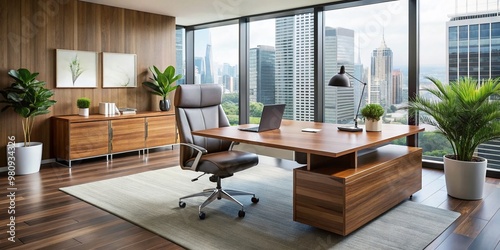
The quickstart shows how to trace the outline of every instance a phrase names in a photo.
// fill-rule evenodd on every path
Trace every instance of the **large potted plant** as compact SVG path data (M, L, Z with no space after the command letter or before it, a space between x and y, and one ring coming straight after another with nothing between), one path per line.
M24 138L24 142L16 143L14 153L8 152L9 156L15 157L16 175L20 175L34 173L39 171L41 163L43 143L39 142L31 142L31 136L36 116L49 113L49 108L57 102L49 99L54 95L52 91L44 88L45 82L36 80L39 73L31 73L28 69L21 68L17 70L9 70L8 75L16 81L9 86L0 91L3 98L1 102L6 104L2 111L12 108L18 114L22 117L22 125Z
M365 121L365 127L366 131L381 131L382 129L382 121L381 117L383 116L384 112L384 111L383 107L379 104L371 103L372 104L368 104L361 109L361 115L364 117Z
M149 68L154 78L150 78L151 81L146 81L142 83L148 90L154 94L162 97L162 100L160 100L160 110L164 111L168 111L171 107L170 100L168 99L170 92L174 91L179 85L174 85L175 81L176 81L182 78L182 75L180 74L175 75L175 68L172 66L168 66L163 72L159 70L155 65Z
M437 87L425 89L434 97L430 99L417 97L410 101L408 106L410 112L418 112L422 122L432 125L449 141L453 150L453 155L443 155L447 191L449 195L460 199L475 200L482 198L487 166L487 159L475 155L476 148L481 144L493 139L500 137L500 101L490 97L500 94L500 83L498 79L490 79L480 82L471 78L462 78L447 85L443 84L438 79L427 77Z

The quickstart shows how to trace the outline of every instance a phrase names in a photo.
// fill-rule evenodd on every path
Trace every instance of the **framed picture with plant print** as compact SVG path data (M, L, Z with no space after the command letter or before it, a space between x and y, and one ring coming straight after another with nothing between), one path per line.
M56 49L56 88L96 88L98 79L98 52L82 51L72 50Z
M136 56L135 54L115 53L103 52L102 55L103 79L103 88L135 87L137 86L137 77Z

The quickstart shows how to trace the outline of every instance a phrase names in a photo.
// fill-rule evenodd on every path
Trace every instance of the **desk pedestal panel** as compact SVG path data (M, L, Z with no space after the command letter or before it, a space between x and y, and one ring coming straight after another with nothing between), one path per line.
M398 204L402 201L421 189L422 150L418 148L394 145L387 145L358 157L357 168L342 166L327 166L308 171L306 166L294 170L294 220L303 223L342 235L347 235Z

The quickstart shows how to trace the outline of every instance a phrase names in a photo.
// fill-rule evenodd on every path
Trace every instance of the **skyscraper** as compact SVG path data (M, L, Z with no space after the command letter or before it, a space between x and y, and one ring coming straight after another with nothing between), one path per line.
M195 35L196 41L201 41L195 44L195 66L198 73L195 78L195 83L215 83L214 69L212 51L212 45L210 29L201 29L195 31ZM200 82L196 82L197 78Z
M214 67L213 63L212 50L212 46L211 44L207 44L206 46L205 61L205 68L204 77L202 80L203 82L201 83L216 83L214 77L214 72L213 67Z
M283 118L289 119L310 121L314 120L314 36L313 31L314 17L312 13L307 13L288 17L276 18L276 69L276 103L283 103L287 104Z
M492 3L488 4L481 9L468 8L468 6L477 4L477 1L466 1L460 1L461 6L457 5L456 12L450 18L446 24L447 32L447 82L458 80L461 77L471 77L480 80L500 77L500 2ZM498 149L500 145L500 140L492 140L478 146L478 155L487 159L489 168L500 169L500 157L498 153Z
M275 22L276 37L275 40L275 73L276 95L276 103L283 103L287 105L283 116L286 119L294 119L294 95L293 91L294 85L294 76L293 72L294 64L294 16L289 16L287 17L277 18Z
M250 101L259 102L266 104L275 104L275 94L276 90L275 85L275 50L273 46L259 45L255 48L251 48L249 52L249 75L250 97Z
M333 75L337 74L341 66L345 67L346 72L352 75L354 74L354 31L349 29L339 28L325 27L324 57L325 77L325 114L324 121L330 123L345 123L352 122L355 112L356 100L360 100L354 98L354 89L359 87L357 82L351 78L353 88L341 88L328 86L328 82Z
M494 10L471 13L454 14L446 24L447 28L447 78L447 82L456 80L461 77L472 77L480 80L483 79L500 77L500 18L498 10Z
M178 83L176 84L184 84L185 82L185 68L184 47L184 29L176 29L176 74L181 74L184 76L176 82Z
M401 104L403 101L403 73L401 70L397 69L398 70L393 70L392 75L392 87L393 87L391 92L393 103L391 104Z
M195 67L195 83L198 84L204 83L203 81L204 77L205 67L205 61L203 57L195 57L194 61Z
M385 108L388 108L393 102L391 93L392 89L392 78L393 58L393 54L391 49L387 47L383 36L381 44L377 49L373 50L371 58L371 78L369 92L369 103L377 103L381 105Z

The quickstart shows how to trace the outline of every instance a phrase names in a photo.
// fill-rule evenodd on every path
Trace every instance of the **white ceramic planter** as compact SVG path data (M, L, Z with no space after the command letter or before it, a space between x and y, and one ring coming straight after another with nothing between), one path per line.
M79 111L79 115L82 116L88 117L89 115L89 108L80 108Z
M14 155L15 159L15 175L25 175L34 173L39 172L41 164L43 144L40 142L31 142L30 147L24 147L24 142L20 142L15 144L15 151Z
M450 196L460 199L469 200L477 200L482 199L485 180L487 167L487 159L479 157L484 161L476 162L460 161L448 158L443 156L446 185L447 191Z
M366 119L365 122L365 127L366 131L370 131L377 132L382 131L382 119L379 119L378 121L370 119Z

